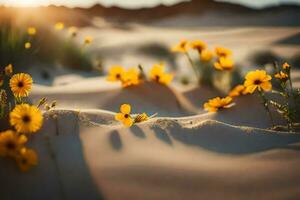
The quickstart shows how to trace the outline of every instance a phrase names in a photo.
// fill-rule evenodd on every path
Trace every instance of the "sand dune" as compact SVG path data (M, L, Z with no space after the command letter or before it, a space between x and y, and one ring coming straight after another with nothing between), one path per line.
M207 115L197 115L192 117L174 118L157 118L130 128L125 128L114 120L114 113L100 110L83 110L79 111L65 110L57 110L53 112L58 117L54 120L50 114L45 115L46 120L43 129L35 135L30 145L36 149L40 156L40 163L37 168L26 174L16 173L15 166L11 163L1 159L1 165L5 166L6 170L1 170L0 175L2 181L6 183L2 187L2 198L7 199L80 199L137 199L239 199L296 199L300 195L299 150L296 144L300 142L300 136L248 127L235 126L213 120L207 120ZM17 186L18 193L13 192Z
M109 83L103 78L85 78L57 71L52 77L63 76L59 79L47 81L51 87L35 84L29 100L35 103L42 97L47 97L50 101L57 100L58 104L56 110L44 114L45 120L43 128L34 136L29 145L37 151L40 161L37 167L25 174L18 172L14 163L1 159L0 164L5 170L0 170L1 188L1 199L86 199L90 200L99 199L117 200L122 199L176 200L189 199L250 199L298 200L300 195L300 137L299 133L290 134L268 129L272 124L258 97L254 96L247 96L236 98L234 107L215 113L208 113L203 110L203 103L213 97L225 95L208 87L184 87L175 82L168 87L149 82L136 87L122 89L119 83ZM135 50L144 44L158 43L167 50L181 39L202 39L208 42L210 50L219 45L226 46L234 51L234 58L237 63L242 63L242 71L247 71L251 67L245 58L252 52L265 49L271 49L283 56L288 56L299 53L299 47L276 43L298 33L300 28L274 27L236 27L184 28L164 29L158 26L150 26L131 24L127 27L114 27L109 23L100 29L96 22L95 26L81 29L77 39L81 42L84 35L91 35L95 39L91 47L91 53L104 56L105 67L117 64L132 66L142 63L146 71L154 64L161 61L157 57L141 55ZM157 113L157 117L127 129L113 118L122 103L132 104L133 113L146 112L150 115ZM191 74L184 57L178 59L174 56L174 62L183 66L177 74ZM168 21L175 24L186 22L185 18L178 17ZM273 112L275 124L283 124L284 120ZM293 73L295 87L299 86L299 73ZM196 23L195 19L190 24Z
M204 113L203 104L209 99L221 95L220 93L212 89L204 87L197 88L197 87L180 88L175 84L169 87L164 86L151 82L147 82L139 86L122 89L119 83L109 83L103 78L86 79L81 82L69 84L62 86L51 87L39 86L35 86L32 93L31 98L32 102L37 102L41 97L46 97L51 101L58 100L58 108L81 109L91 109L95 108L117 112L121 104L128 103L132 105L133 109L133 113L147 112L151 115L156 113L161 117L181 117ZM260 128L267 128L272 126L271 122L261 103L260 98L252 96L240 97L235 99L236 105L228 111L224 110L223 112L217 114L206 114L204 119L210 119L215 120L233 125L250 126ZM283 120L274 112L275 118L275 123L282 124Z
M188 101L184 96L171 87L163 86L152 82L148 82L139 86L122 89L119 83L110 83L105 80L105 78L99 79L90 79L90 80L64 86L51 87L37 86L33 89L32 95L32 99L35 103L40 97L46 97L50 100L57 100L59 103L59 107L64 108L82 108L80 109L89 108L96 108L113 111L117 112L121 104L126 103L133 105L133 112L147 112L151 114L159 113L160 116L184 116L197 113L197 110Z

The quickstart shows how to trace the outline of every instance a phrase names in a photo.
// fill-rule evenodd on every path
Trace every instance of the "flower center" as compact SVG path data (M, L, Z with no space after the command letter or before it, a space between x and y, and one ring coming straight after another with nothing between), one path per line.
M11 141L8 141L6 144L6 148L10 150L14 150L16 147L15 143Z
M254 83L255 85L259 85L263 82L260 80L255 80Z
M27 165L27 159L23 158L22 157L21 163L25 165L26 163Z
M118 74L116 74L116 78L119 79L121 78L121 76L118 72Z
M24 87L24 83L20 81L19 83L18 81L18 87L20 88Z
M129 118L129 114L125 114L124 116L125 118Z
M156 75L155 78L156 81L159 81L160 80L160 76L158 75Z
M29 123L31 120L30 116L26 115L25 114L22 118L22 121L25 123Z

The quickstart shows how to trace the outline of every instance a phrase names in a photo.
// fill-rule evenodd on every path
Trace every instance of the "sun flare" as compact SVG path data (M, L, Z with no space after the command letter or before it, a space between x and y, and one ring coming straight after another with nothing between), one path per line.
M38 6L42 4L44 2L41 0L21 0L23 1L15 0L10 0L12 1L8 1L10 5L24 7Z

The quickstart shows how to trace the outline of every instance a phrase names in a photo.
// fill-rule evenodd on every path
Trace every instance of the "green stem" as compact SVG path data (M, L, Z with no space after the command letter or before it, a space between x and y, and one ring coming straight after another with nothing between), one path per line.
M0 118L3 118L4 116L4 110L5 106L3 105L1 105L0 108Z
M258 90L259 94L263 100L263 104L266 110L267 111L271 121L273 127L275 126L274 123L274 121L271 113L269 107L268 101L263 91L259 89Z
M199 76L199 71L198 71L196 66L188 53L187 51L185 54L194 71L196 75L196 77L198 80L198 82L200 77Z

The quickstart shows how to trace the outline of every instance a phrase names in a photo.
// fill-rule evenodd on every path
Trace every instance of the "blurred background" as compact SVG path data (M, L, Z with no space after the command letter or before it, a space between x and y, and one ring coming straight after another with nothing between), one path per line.
M164 62L168 66L168 70L177 72L179 80L192 78L188 64L185 58L171 52L170 48L183 39L191 40L198 39L205 41L211 51L217 46L223 46L234 51L234 60L241 71L247 71L251 68L264 68L276 61L281 62L287 61L295 68L300 67L300 0L179 0L149 0L145 1L131 0L67 0L63 1L53 0L0 0L0 66L3 67L12 63L16 71L27 71L32 75L36 83L46 85L60 85L80 80L84 78L97 76L105 74L111 65L122 65L126 67L132 67L141 64L146 70L155 63ZM28 27L36 28L36 33L28 34ZM299 73L295 73L294 79L300 79ZM30 47L26 47L26 43L30 43Z

